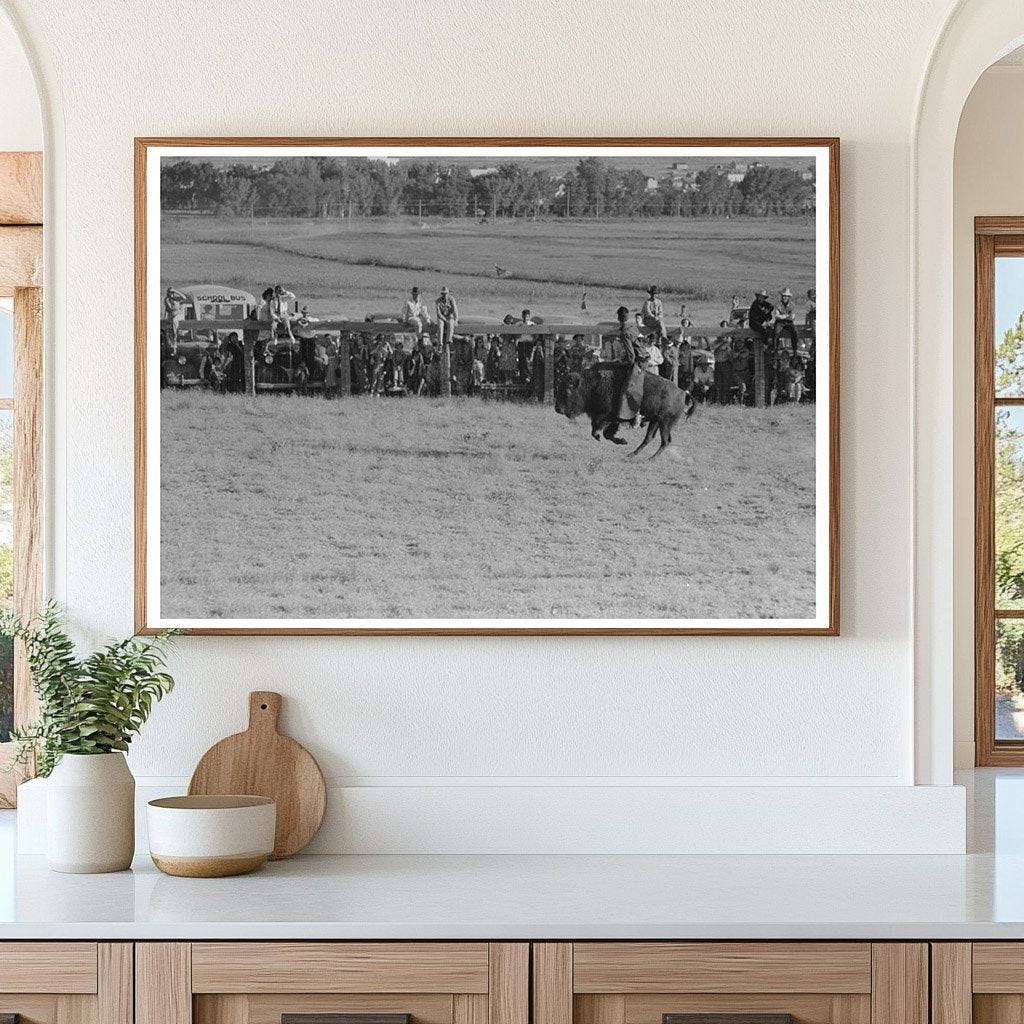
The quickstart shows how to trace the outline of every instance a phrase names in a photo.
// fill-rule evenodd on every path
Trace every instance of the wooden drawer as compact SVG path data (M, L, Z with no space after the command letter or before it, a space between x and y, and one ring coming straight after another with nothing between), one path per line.
M540 943L533 946L533 994L534 1024L662 1024L666 1014L741 1015L746 1024L756 1024L759 1015L788 1015L801 1024L928 1024L928 952L926 944L716 942L611 942L607 943Z
M205 942L201 943L140 943L136 948L137 1024L280 1024L284 1014L409 1014L412 1024L529 1024L529 945L524 943L437 942L355 943L290 942L276 943Z
M133 949L130 943L53 942L0 942L0 1015L19 1015L24 1024L132 1024Z

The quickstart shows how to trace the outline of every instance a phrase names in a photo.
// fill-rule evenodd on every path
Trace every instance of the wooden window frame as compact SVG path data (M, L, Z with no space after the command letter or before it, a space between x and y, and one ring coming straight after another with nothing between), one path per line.
M14 522L14 608L23 618L35 613L41 607L43 587L42 527L42 480L43 350L42 319L43 232L42 223L42 157L41 153L0 152L0 296L14 299ZM14 724L23 725L35 718L37 707L24 652L19 645L14 652ZM32 774L32 765L13 768L14 744L0 744L0 807L15 807L17 786Z

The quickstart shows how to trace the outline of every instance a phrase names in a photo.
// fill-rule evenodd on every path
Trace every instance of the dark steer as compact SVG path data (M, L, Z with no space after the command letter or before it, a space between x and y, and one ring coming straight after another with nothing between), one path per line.
M569 374L556 394L556 412L573 419L583 413L590 417L593 439L600 440L601 436L617 444L627 444L626 440L617 436L620 421L618 417L619 397L631 368L624 363L608 362L596 364L581 373ZM630 455L634 455L647 446L656 431L660 432L660 446L653 457L661 453L671 442L671 430L680 417L692 415L696 404L688 391L683 391L668 380L652 373L646 373L639 414L647 428L645 437Z

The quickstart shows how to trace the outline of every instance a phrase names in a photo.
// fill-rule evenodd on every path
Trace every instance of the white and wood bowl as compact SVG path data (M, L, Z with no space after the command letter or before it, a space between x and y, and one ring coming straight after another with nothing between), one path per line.
M162 871L170 875L198 878L223 877L248 873L262 866L275 848L276 804L270 798L244 795L198 795L156 799L149 802L147 812L150 851L153 862Z

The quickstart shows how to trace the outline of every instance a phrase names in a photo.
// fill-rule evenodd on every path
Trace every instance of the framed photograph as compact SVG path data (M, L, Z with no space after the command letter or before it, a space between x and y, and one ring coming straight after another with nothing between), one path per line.
M838 624L839 143L837 139L534 138L380 139L145 138L136 140L136 620L140 633L174 626L198 633L475 634L837 634Z

